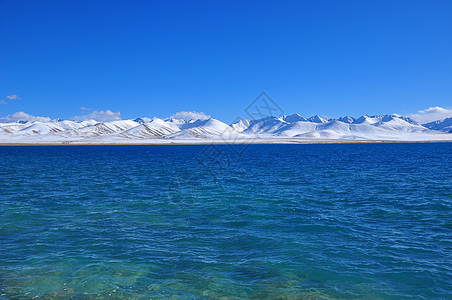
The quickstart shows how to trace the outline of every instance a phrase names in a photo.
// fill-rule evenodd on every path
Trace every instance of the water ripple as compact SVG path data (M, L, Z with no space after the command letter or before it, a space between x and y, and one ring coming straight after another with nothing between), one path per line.
M217 146L230 155L227 163L208 166L198 161L205 146L100 146L68 147L0 147L0 299L101 299L109 297L117 299L165 298L202 299L245 298L266 299L452 299L452 143L436 144L300 145L253 145L241 156L227 146Z

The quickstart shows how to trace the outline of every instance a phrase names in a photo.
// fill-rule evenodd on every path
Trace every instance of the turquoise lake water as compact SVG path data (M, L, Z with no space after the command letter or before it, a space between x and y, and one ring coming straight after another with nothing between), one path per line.
M120 146L0 147L0 299L240 299L452 299L452 143L423 144L260 145L244 146Z

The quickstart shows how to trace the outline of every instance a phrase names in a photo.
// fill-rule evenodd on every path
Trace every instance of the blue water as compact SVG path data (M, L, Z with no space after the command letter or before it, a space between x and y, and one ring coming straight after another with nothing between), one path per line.
M231 298L280 299L452 299L452 143L430 143L423 144L260 145L242 146L86 146L0 147L0 299L102 299L106 298L119 299L227 299Z

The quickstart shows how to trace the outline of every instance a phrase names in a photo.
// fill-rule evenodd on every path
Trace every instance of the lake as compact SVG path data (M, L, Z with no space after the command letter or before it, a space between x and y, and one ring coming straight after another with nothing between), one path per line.
M452 143L377 144L162 146L56 146L0 147L0 299L64 298L85 299L113 298L118 299L213 299L230 298L281 299L448 299L452 298Z

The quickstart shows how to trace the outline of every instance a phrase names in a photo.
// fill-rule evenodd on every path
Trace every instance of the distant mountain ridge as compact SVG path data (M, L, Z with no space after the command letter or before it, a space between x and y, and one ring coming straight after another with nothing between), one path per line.
M425 127L434 130L438 130L446 132L452 133L452 116L451 118L447 118L445 119L432 122L424 124Z
M366 115L356 118L345 116L337 119L321 117L317 115L307 118L297 114L277 117L270 116L255 120L247 119L242 119L229 125L216 119L204 115L200 118L172 117L166 119L141 117L136 119L101 122L90 120L81 122L57 119L48 121L37 121L33 122L19 121L12 123L0 123L0 143L25 143L70 142L110 141L115 142L146 141L150 142L158 140L205 140L247 141L251 139L270 140L286 139L299 140L323 139L328 140L384 140L409 141L452 140L452 118L421 124L407 117L395 114L389 115Z

